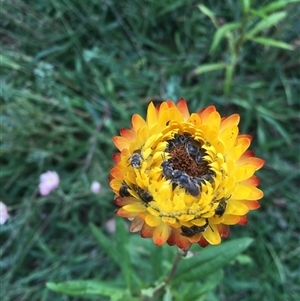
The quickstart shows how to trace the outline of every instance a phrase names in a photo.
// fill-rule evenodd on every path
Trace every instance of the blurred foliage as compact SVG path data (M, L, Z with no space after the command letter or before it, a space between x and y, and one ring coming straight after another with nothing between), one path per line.
M237 112L241 115L241 132L253 134L254 138L251 148L266 161L265 168L259 172L265 194L260 211L249 213L249 225L245 227L234 226L230 239L248 236L256 240L246 252L225 268L225 275L214 296L208 295L207 300L297 300L300 293L299 243L299 186L300 76L299 72L300 40L299 1L203 1L199 3L189 0L143 1L91 0L87 2L76 0L57 0L31 1L12 0L1 2L1 194L1 201L9 205L11 218L1 229L1 276L3 300L83 300L55 294L46 288L45 283L81 279L111 279L120 272L105 251L98 247L87 223L94 223L102 232L107 232L106 222L114 213L113 195L107 181L112 155L115 151L111 138L120 128L129 126L131 114L138 113L144 116L147 103L185 97L192 112L214 103L224 116ZM37 189L39 175L46 170L57 170L61 179L60 188L46 197L39 196ZM93 195L88 188L94 179L102 183L100 195Z

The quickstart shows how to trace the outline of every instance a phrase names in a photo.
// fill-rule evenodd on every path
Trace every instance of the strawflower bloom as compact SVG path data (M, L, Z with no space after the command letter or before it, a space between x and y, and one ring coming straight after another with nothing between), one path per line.
M7 206L2 202L0 202L0 225L3 225L9 217L8 210L7 211Z
M47 172L40 175L40 179L39 190L40 194L44 196L48 195L48 194L59 186L59 175L54 171L47 171Z
M193 243L197 243L203 247L209 244L216 245L221 242L221 237L229 237L229 225L239 224L244 225L248 222L246 215L249 211L260 207L258 200L263 197L263 192L257 188L260 180L253 174L264 165L264 161L256 157L252 151L247 150L251 142L251 136L239 134L238 124L240 119L238 113L222 118L214 106L210 106L196 113L190 113L184 99L180 99L176 106L171 100L161 103L157 108L151 102L148 107L146 120L136 114L132 116L132 127L128 129L120 129L120 135L113 138L114 143L120 152L115 154L113 158L115 165L111 170L110 185L116 195L115 202L120 208L116 211L116 215L131 219L130 232L139 232L143 238L152 237L155 245L161 245L166 242L170 245L176 245L184 251L188 250Z

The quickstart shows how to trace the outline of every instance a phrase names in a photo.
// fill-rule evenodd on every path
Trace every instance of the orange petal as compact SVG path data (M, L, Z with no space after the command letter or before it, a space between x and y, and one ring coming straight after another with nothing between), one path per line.
M115 215L122 217L130 218L132 217L136 217L137 214L134 212L129 212L123 209L124 208L119 208L119 209L115 211Z
M207 122L206 121L210 114L216 111L216 110L215 106L211 105L213 106L210 106L204 109L199 111L198 114L201 118L203 122L203 124L207 124Z
M248 220L247 216L241 216L240 219L239 224L242 225L247 225L248 221Z
M164 223L161 223L157 228L156 226L153 232L153 240L156 245L160 246L164 244L166 242L169 237L171 233L171 228Z
M172 231L167 241L167 243L171 246L175 244L181 249L184 251L186 251L190 248L191 244L188 239L188 238L183 236L180 234L181 230L179 229L172 229Z
M260 179L256 176L254 175L248 179L247 179L243 181L242 180L242 184L252 186L258 186L260 183Z
M134 203L134 199L132 198L126 198L120 197L116 197L114 201L117 206L121 207L129 204Z
M221 236L222 237L226 238L229 237L230 233L230 229L228 225L222 224L218 224L217 226L219 233Z
M157 121L157 112L153 103L151 102L148 106L147 112L147 116L146 120L149 127L153 126Z
M240 120L240 116L238 114L235 114L231 115L227 117L222 119L221 122L220 129L221 131L228 127L230 127L234 125L238 125Z
M245 204L250 210L254 210L260 208L260 206L261 206L259 202L255 200L254 201L246 200L247 201L242 201L244 205Z
M134 114L132 117L132 127L136 133L138 129L145 125L147 125L146 121L139 115L138 114Z
M205 247L210 243L202 236L199 241L198 244L202 247L204 248Z
M182 115L184 120L187 121L190 116L189 110L186 102L184 98L180 98L177 104L177 108L178 108Z
M131 141L135 139L135 132L133 130L129 129L120 129L120 135L125 138Z
M124 149L129 147L129 142L126 138L119 136L114 136L113 139L113 141L116 147L121 151Z
M141 237L145 238L152 237L154 229L155 228L153 228L149 226L145 223L143 225L140 233Z
M240 158L237 163L237 165L247 164L255 166L257 168L254 170L257 170L261 168L263 166L265 162L263 159L255 157L250 157L246 158Z
M113 160L116 164L120 162L121 158L121 153L117 153L113 154L112 158Z

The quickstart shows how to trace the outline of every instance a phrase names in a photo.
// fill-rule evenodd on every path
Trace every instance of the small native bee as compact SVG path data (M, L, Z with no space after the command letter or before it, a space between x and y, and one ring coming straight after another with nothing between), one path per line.
M172 182L179 185L184 188L185 188L187 192L193 196L198 196L200 192L200 188L198 184L191 180L191 178L185 173L179 170L174 170L172 173Z
M200 185L200 184L205 182L206 181L210 182L212 184L214 183L214 179L212 178L216 175L215 174L213 171L209 170L208 172L200 177L194 177L193 179L196 183Z
M190 157L191 157L195 160L197 164L201 164L202 160L202 155L199 149L200 146L199 143L197 142L193 142L190 140L188 140L185 144L185 146L186 150ZM196 144L199 145L199 147L196 146Z
M148 203L152 201L153 200L153 196L148 192L138 187L137 189L137 193L140 198L141 198L144 203Z
M167 160L166 160L161 164L162 168L162 172L164 176L168 179L170 179L172 177L173 169L171 165L173 165Z
M218 206L215 210L215 214L219 216L220 218L223 215L226 209L227 204L226 200L228 199L224 199L224 198L220 200Z
M194 225L190 227L182 226L181 227L181 231L182 229L181 235L188 237L191 237L197 234L204 232L207 227L209 224L208 219L206 219L206 223L202 226L198 226Z
M140 168L141 164L142 164L143 158L141 154L140 150L135 150L129 159L130 163L130 165L134 168Z
M127 197L131 196L131 195L128 189L129 189L129 188L126 183L123 183L119 190L119 195L122 197Z

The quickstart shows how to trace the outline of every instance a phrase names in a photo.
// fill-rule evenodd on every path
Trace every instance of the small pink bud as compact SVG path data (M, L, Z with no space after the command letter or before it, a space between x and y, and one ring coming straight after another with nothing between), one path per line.
M101 184L99 182L95 181L93 181L91 185L90 189L94 194L98 194L100 192L101 188Z
M0 202L0 225L3 225L9 217L9 215L7 211L7 207L4 203Z
M40 179L39 190L41 195L45 196L49 194L52 190L56 189L59 185L59 175L54 171L47 171L47 172L40 175Z

